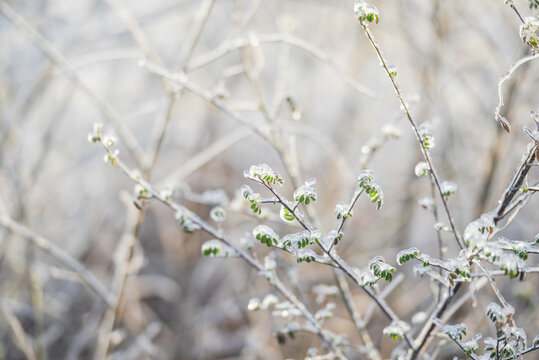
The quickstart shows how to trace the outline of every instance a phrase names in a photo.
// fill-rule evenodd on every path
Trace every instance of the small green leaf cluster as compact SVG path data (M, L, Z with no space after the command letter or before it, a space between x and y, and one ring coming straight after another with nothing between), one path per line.
M293 222L295 219L294 215L289 211L289 209L282 205L280 211L280 218L287 222Z
M269 165L265 164L258 165L254 165L250 167L249 171L244 171L244 176L248 178L262 181L270 185L278 184L283 185L284 181L280 175L275 172Z
M352 217L353 213L352 211L348 212L348 210L349 206L345 203L343 202L338 202L335 209L335 215L338 220L342 218L343 219L347 219L348 217Z
M303 231L297 233L285 235L282 239L281 247L288 249L301 249L313 244L318 241L317 237L318 232Z
M229 257L237 255L235 251L227 245L222 243L221 241L216 239L205 241L201 247L201 251L204 256L215 257Z
M539 51L539 18L531 17L527 17L524 20L524 24L520 28L520 35L524 43L526 43L534 51Z
M360 0L355 3L354 8L354 12L357 19L362 22L364 21L373 22L379 23L379 11L375 6L368 4L362 0Z
M178 211L175 216L180 226L184 232L188 233L192 233L196 230L198 230L201 228L200 225L192 220L182 212Z
M218 222L223 222L226 218L226 210L222 207L220 206L219 206L212 208L212 210L210 212L210 216L212 219L214 221L220 223Z
M467 331L467 326L463 323L459 323L461 324L449 325L443 325L442 329L443 333L444 333L449 336L452 340L462 340L463 336L465 336Z
M297 258L296 256L297 263L307 262L308 263L312 262L316 260L317 255L313 250L309 249L300 249L296 254Z
M370 260L368 266L372 273L378 278L382 278L389 282L393 281L392 280L392 273L396 273L396 269L392 266L386 263L384 258L380 256L377 256Z
M249 206L250 208L255 214L260 215L261 213L261 198L259 193L255 193L248 185L242 185L240 189L240 192L243 198L249 201L250 205Z
M441 192L444 197L447 197L455 193L457 189L457 184L453 182L449 181L443 181L440 185Z
M420 252L419 251L416 247L411 247L411 248L404 250L402 250L398 252L396 257L397 261L398 264L401 265L413 259L417 258Z
M364 189L366 193L370 199L372 203L377 203L377 209L381 208L383 204L383 194L382 190L380 186L374 182L374 174L371 170L368 169L361 171L358 177L358 184L360 188Z
M388 336L391 338L396 340L400 338L402 339L409 330L410 332L410 327L406 322L402 321L392 321L392 323L383 329L383 334Z
M308 205L312 202L315 202L317 199L317 194L316 189L312 186L316 183L316 179L309 179L294 192L293 196L296 201L303 204Z
M257 239L263 244L265 244L269 247L273 245L277 245L279 240L279 238L277 234L269 227L265 225L259 225L253 229L253 236Z
M418 130L420 137L420 139L425 149L429 150L435 147L435 139L427 125L421 125Z
M461 344L467 355L471 357L472 354L476 354L479 349L478 339L479 341L482 337L482 334L479 333L474 336L473 339L468 341Z

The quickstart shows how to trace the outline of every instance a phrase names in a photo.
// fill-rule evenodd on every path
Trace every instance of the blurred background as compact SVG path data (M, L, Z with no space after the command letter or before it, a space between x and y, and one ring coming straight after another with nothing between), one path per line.
M134 184L118 169L103 163L104 150L86 140L95 122L103 122L105 131L116 134L120 158L160 189L173 189L174 199L209 221L211 207L222 204L228 211L222 230L238 244L259 223L269 224L281 236L298 230L278 220L278 206L265 205L262 220L252 215L238 196L239 187L247 182L242 172L254 164L267 163L286 179L282 192L291 198L294 185L316 177L319 199L314 207L322 232L333 229L335 203L349 200L360 169L371 168L384 192L384 207L380 211L361 197L338 250L351 266L362 267L375 255L382 255L394 266L397 251L414 246L435 257L438 251L433 215L417 204L419 199L432 196L429 179L414 176L414 166L422 159L418 144L391 86L354 15L352 1L131 0L27 1L0 1L0 198L11 217L56 244L84 264L113 293L121 294L121 305L112 312L74 273L15 234L0 228L0 359L98 359L106 354L114 359L302 359L310 347L322 348L316 336L302 333L280 345L274 335L284 323L269 311L247 312L248 299L275 293L268 283L240 259L203 258L199 246L211 237L203 233L183 234L171 210L154 200L144 204L142 212L133 205ZM459 230L495 206L529 142L521 126L533 126L529 111L539 109L537 62L528 62L504 85L505 103L502 114L514 125L509 135L494 121L498 79L528 50L519 38L519 19L503 1L457 1L373 0L380 12L380 24L370 26L387 60L397 68L396 79L416 121L429 126L437 142L431 153L441 179L456 182L458 190L448 201ZM434 297L431 282L413 275L411 264L397 269L406 276L387 299L402 319L409 321L417 312L428 311ZM515 318L532 339L539 327L537 277L529 276L522 281L501 278L497 281L508 301L516 308ZM284 281L303 295L310 307L318 310L313 285L336 283L332 269L322 265L299 263L285 253L277 254ZM474 332L495 336L483 308L495 298L488 285L452 317L452 323L465 322ZM538 203L534 197L502 235L509 239L532 241L538 230ZM338 308L326 328L346 335L351 344L359 344L359 336L339 296L332 297ZM142 58L171 72L184 71L204 96L172 85L140 64ZM368 326L375 345L388 357L398 342L381 334L388 320L376 309ZM353 299L363 315L371 302L360 289L351 284ZM244 122L235 121L207 101L214 99L236 113ZM450 233L441 233L448 255L457 255L457 247ZM449 343L439 358L461 355L455 346ZM514 1L524 15L533 14L526 1ZM259 246L252 251L261 260L269 251ZM448 223L440 207L440 221Z

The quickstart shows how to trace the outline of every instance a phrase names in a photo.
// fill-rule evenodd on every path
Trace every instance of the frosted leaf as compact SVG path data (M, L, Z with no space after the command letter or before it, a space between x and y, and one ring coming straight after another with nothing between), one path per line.
M222 207L218 206L211 209L213 210L210 211L210 215L213 221L218 222L223 222L226 218L226 210Z
M293 251L303 248L314 243L313 233L306 230L301 232L290 234L285 235L279 243L279 247L292 250Z
M335 212L334 212L337 219L341 219L341 218L345 219L352 216L353 215L353 211L348 212L349 205L343 202L340 202L336 204Z
M427 210L429 210L433 209L435 203L433 198L429 197L423 197L418 200L418 205Z
M520 241L509 241L504 239L500 239L500 242L510 246L512 249L515 255L516 255L523 260L527 260L529 251L531 250L530 245L528 242Z
M514 308L510 307L502 307L496 303L490 303L486 308L486 315L495 323L504 325L507 321L508 316L512 316L514 313Z
M317 200L317 194L316 189L312 186L316 183L316 179L308 179L305 183L295 190L293 195L294 199L300 203L304 203L305 205L309 205L309 203Z
M274 184L278 183L282 185L283 181L282 177L278 174L274 172L274 171L269 165L265 164L258 165L254 165L250 167L249 171L244 171L244 176L251 179L258 180L265 182L268 184Z
M160 191L159 196L163 199L167 200L167 201L171 199L173 195L173 190L169 188L167 188Z
M267 309L271 307L272 307L278 303L278 299L275 295L271 294L269 294L263 299L261 307L263 309Z
M360 172L358 176L358 183L361 188L367 188L373 185L374 181L374 173L373 171L369 169L365 169Z
M535 244L539 244L539 233L537 233L534 238L534 240Z
M426 150L431 149L435 147L435 140L428 126L426 125L421 125L418 130L420 137L422 143Z
M388 65L387 68L389 73L391 77L396 77L397 75L397 67L393 65Z
M240 188L240 192L242 197L248 200L252 193L253 195L253 190L247 185L242 185Z
M262 244L266 244L268 247L273 245L277 245L279 240L279 238L277 234L269 227L265 225L259 225L253 229L253 235L256 239L260 240Z
M478 219L477 219L466 226L463 234L463 238L468 247L472 247L472 250L484 248L486 242L488 238L493 231L495 227L492 215L488 214L484 214Z
M88 134L88 141L93 143L98 142L101 140L101 132L104 124L97 122L93 124L93 131Z
M462 346L467 354L469 355L478 351L479 347L478 341L482 338L482 334L479 333L474 336L472 340L465 342L462 343Z
M452 339L455 340L462 340L464 334L465 336L466 334L467 328L465 324L463 323L459 323L461 324L451 325L443 325L442 327L442 331Z
M471 281L471 268L469 263L467 259L465 250L462 250L459 254L459 256L455 258L449 258L444 261L444 266L452 271L449 275L453 278L457 276L461 276L463 280L467 281Z
M366 189L367 194L370 199L372 203L376 203L377 207L378 210L382 207L384 198L383 193L381 187L377 184L372 185L369 189Z
M362 0L358 0L354 5L354 13L356 18L360 21L366 21L371 22L375 21L377 24L379 21L379 14L378 9L374 6L368 4Z
M397 264L401 265L410 260L415 258L419 255L419 251L420 250L415 247L411 247L411 248L404 250L399 251L396 256Z
M539 18L531 17L526 17L524 20L524 24L521 25L520 30L520 34L522 41L529 46L534 49L539 49Z
M453 182L449 181L443 181L440 185L441 192L443 196L449 196L455 193L457 189L457 184Z
M410 331L410 327L406 322L402 321L393 321L392 323L383 329L383 334L388 336L394 339L404 338L405 334L409 331Z
M187 233L191 233L201 228L201 226L197 223L196 223L183 213L182 211L178 211L177 213L176 211L175 217L183 231Z
M313 250L309 249L301 249L296 252L297 262L298 263L315 261L317 257L317 255Z
M501 259L504 254L503 250L498 246L491 243L486 243L483 248L483 254L493 262L497 262Z
M415 175L419 177L426 176L428 173L430 169L429 165L425 162L421 161L415 167L414 171Z
M134 188L134 192L137 196L139 198L147 198L149 197L149 193L147 189L143 186L140 184L136 184Z
M535 336L533 340L533 344L534 348L539 347L539 334Z
M331 285L322 284L318 284L312 287L312 292L317 295L316 296L316 303L320 303L324 302L327 296L337 295L339 294L339 290L337 286Z
M485 351L490 352L495 352L497 347L497 340L494 339L490 337L488 337L484 339Z
M103 137L102 142L105 147L113 147L117 140L113 135L108 134Z
M249 301L247 308L249 311L253 311L260 310L261 306L260 300L257 298L251 298Z
M280 213L280 217L283 221L288 222L293 222L295 219L294 215L288 210L285 206L281 205Z
M522 259L516 255L512 253L503 253L498 261L496 261L496 264L499 265L500 269L504 271L507 276L512 279L519 275L520 269L524 267Z
M360 287L370 286L376 284L379 278L373 274L370 270L366 269L360 271L356 271L361 281Z
M434 229L439 232L439 231L446 230L447 230L447 227L445 227L443 222L435 222L437 223L433 224Z
M400 129L395 126L391 124L387 124L382 127L382 131L386 139L396 139L400 137L401 136L401 132Z
M389 264L385 263L385 259L381 256L377 256L372 259L368 262L368 267L371 271L376 277L385 279L386 281L391 282L392 278L392 273L396 273L396 269Z
M251 193L248 197L249 205L250 209L256 214L260 215L261 213L261 204L262 206L260 194L256 193Z
M236 251L227 245L216 239L212 239L207 241L202 244L201 248L201 252L204 256L215 257L233 257L237 256Z
M323 238L323 244L325 248L329 248L333 245L337 245L343 235L343 232L337 232L337 230L333 229Z

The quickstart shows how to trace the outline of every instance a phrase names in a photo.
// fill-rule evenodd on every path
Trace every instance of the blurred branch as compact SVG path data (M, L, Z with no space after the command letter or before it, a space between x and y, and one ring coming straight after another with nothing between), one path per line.
M0 0L0 12L35 43L38 48L58 66L60 67L67 77L83 91L101 113L111 124L121 137L130 153L138 164L144 164L144 154L136 139L122 120L120 116L116 111L107 101L102 98L84 82L64 56L49 43L36 29L20 16L8 5L4 1Z
M78 261L62 249L56 246L50 241L11 219L7 214L0 212L0 226L20 236L31 243L33 245L45 252L78 274L84 282L87 285L100 297L106 302L109 307L114 307L116 303L116 299L114 297L97 278Z
M214 49L206 53L193 58L186 67L186 71L191 72L216 61L230 52L248 46L252 46L258 43L283 43L291 45L300 49L306 52L319 60L350 86L360 93L370 98L375 98L376 96L372 90L356 81L336 64L331 57L331 56L315 46L299 38L288 34L276 33L272 34L253 34L249 37L240 37L230 40Z

